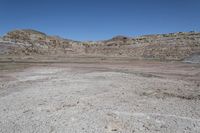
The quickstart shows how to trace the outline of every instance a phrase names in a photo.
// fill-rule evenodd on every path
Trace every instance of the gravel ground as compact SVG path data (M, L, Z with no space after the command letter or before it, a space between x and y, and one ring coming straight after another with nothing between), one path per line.
M0 132L5 133L26 133L30 132L35 133L59 133L63 132L72 133L142 133L140 132L163 133L200 133L200 64L189 64L173 62L134 61L127 63L78 63L46 64L28 65L28 67L21 67L18 69L6 70L5 64L0 64L5 69L0 69ZM7 66L16 66L20 64L8 63Z

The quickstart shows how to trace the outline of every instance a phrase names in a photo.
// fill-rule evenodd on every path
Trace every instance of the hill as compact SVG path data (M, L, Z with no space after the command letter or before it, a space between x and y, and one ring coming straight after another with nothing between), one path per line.
M28 55L35 56L39 55L66 56L91 56L114 57L129 57L139 59L148 59L171 60L180 60L189 59L191 56L196 55L198 56L200 52L200 33L196 32L183 32L164 34L150 35L146 35L138 37L134 37L116 36L111 39L102 41L90 42L81 42L68 39L64 39L56 36L50 36L44 33L35 30L27 29L22 30L17 30L9 32L4 36L0 40L0 55Z

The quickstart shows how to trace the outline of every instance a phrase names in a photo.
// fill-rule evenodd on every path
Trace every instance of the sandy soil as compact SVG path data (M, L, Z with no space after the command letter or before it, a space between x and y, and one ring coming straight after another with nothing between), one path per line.
M131 61L129 62L109 62L105 63L101 62L91 63L48 63L44 64L40 63L35 64L27 63L0 63L0 132L5 133L19 133L23 132L42 133L62 133L60 132L75 133L129 133L153 132L171 133L176 132L181 133L185 132L190 133L200 133L200 65L172 62L144 61Z

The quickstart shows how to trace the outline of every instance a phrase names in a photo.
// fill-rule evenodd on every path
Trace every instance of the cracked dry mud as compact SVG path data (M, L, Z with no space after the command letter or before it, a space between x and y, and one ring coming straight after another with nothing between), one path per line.
M45 64L30 64L26 67L19 67L8 71L4 65L0 72L0 132L5 133L25 133L29 132L38 133L59 133L63 132L74 133L90 133L94 132L103 133L126 133L157 132L170 133L177 132L200 133L200 65L188 64L173 62L136 61L128 63L79 63ZM8 64L6 65L12 65L16 66L20 64Z

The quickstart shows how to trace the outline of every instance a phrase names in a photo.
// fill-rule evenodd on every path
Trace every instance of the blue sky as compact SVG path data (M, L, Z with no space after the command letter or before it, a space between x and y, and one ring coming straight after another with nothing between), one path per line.
M0 0L0 36L4 35L5 33L14 29L33 29L41 31L51 35L57 35L66 38L77 40L97 40L108 39L116 35L135 36L147 34L154 34L175 32L182 31L200 31L200 0Z

